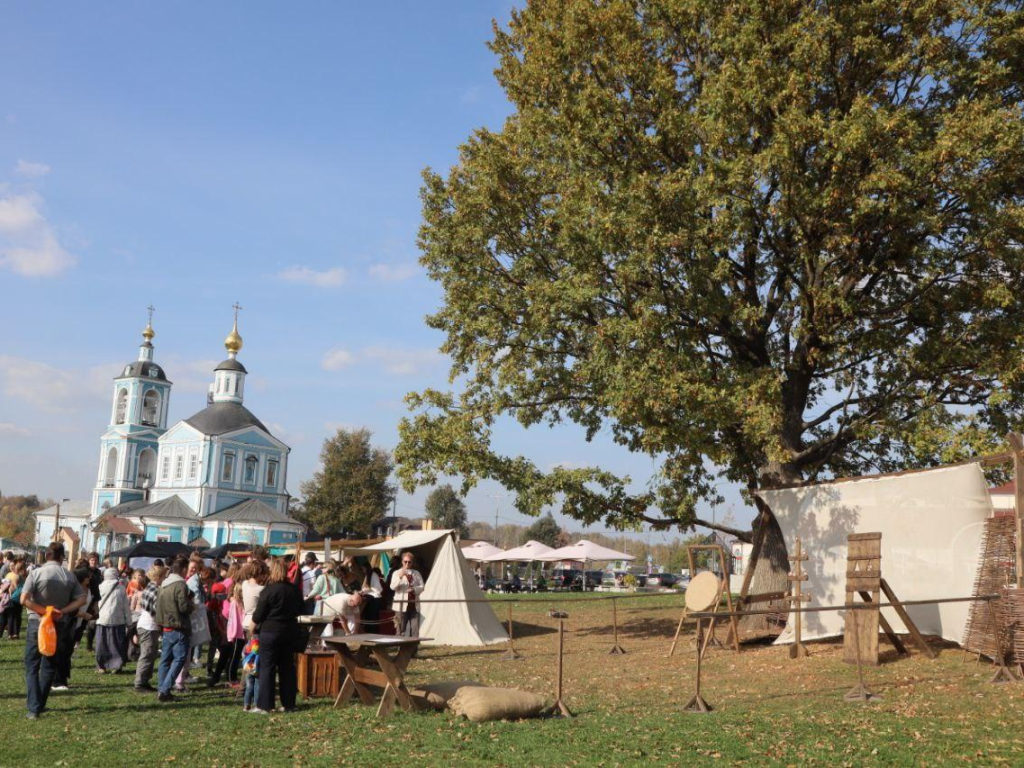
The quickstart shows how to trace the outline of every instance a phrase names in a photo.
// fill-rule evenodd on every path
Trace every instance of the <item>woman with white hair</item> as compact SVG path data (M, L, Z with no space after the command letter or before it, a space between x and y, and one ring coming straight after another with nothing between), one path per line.
M125 587L120 583L117 570L111 567L103 570L103 580L100 586L100 596L95 649L97 673L118 673L127 662L127 628L131 621L132 615Z

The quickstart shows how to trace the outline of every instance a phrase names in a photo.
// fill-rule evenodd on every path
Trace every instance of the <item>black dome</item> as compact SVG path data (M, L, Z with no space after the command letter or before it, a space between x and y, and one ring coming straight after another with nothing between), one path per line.
M116 378L125 378L132 377L156 379L163 381L167 381L166 376L161 366L151 361L134 361L125 365L121 375Z
M222 434L246 427L254 426L269 434L269 430L250 411L240 404L229 402L219 402L211 405L184 421L208 436Z
M247 373L246 368L239 362L235 359L230 359L230 358L223 361L215 367L214 371L220 371L224 370L229 371L238 371L243 373Z

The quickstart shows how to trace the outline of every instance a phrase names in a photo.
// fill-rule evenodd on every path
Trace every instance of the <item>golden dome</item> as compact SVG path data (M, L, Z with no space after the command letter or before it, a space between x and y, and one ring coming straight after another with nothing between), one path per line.
M243 345L243 340L238 332L236 319L232 330L225 339L224 344L225 347L228 352L233 355L238 353L241 349Z
M142 335L147 341L151 341L154 336L155 336L155 332L150 322L143 331Z

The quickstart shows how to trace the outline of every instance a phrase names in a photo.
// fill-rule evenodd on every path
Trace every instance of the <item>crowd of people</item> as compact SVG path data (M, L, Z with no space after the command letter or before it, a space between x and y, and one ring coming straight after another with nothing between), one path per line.
M119 567L91 552L67 568L63 544L53 543L46 550L42 566L6 552L0 570L0 638L20 639L23 608L28 611L24 656L28 718L35 719L45 711L50 692L70 690L73 655L92 652L97 674L119 674L134 661L133 689L139 694L154 694L160 703L170 703L196 683L205 668L205 686L215 689L223 680L242 697L244 710L258 715L276 711L294 712L298 689L294 654L305 649L308 638L298 622L302 614L332 618L323 634L389 631L392 621L396 632L410 637L419 633L419 597L425 583L408 551L386 579L380 570L351 558L320 563L308 552L301 565L291 556L274 557L257 545L243 563L207 560L197 553L154 562L147 570ZM56 629L56 652L49 656L40 651L40 622L49 611Z

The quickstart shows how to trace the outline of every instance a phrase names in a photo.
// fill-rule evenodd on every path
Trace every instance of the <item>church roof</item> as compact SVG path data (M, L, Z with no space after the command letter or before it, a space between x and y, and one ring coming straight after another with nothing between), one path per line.
M219 521L271 523L282 523L303 525L298 521L257 499L251 498L207 516L204 520L215 522Z
M113 516L119 516L131 513L138 508L146 506L149 502L141 499L123 502L108 509L100 519L108 515Z
M113 515L108 512L97 520L93 527L94 532L109 532L114 534L129 535L143 535L143 530L127 519Z
M225 370L232 371L238 371L243 373L247 373L246 368L236 359L228 358L218 364L214 370L219 371Z
M240 404L231 402L221 402L213 404L184 421L206 435L219 435L247 427L254 426L269 434L271 434L264 424L257 419L249 410Z
M191 521L199 521L199 517L179 496L175 495L168 498L134 509L133 515L142 518L151 518L159 520L166 520L177 519Z
M143 360L139 360L126 364L122 374L116 377L118 379L132 377L158 379L156 380L167 381L166 376L161 366L151 361Z

